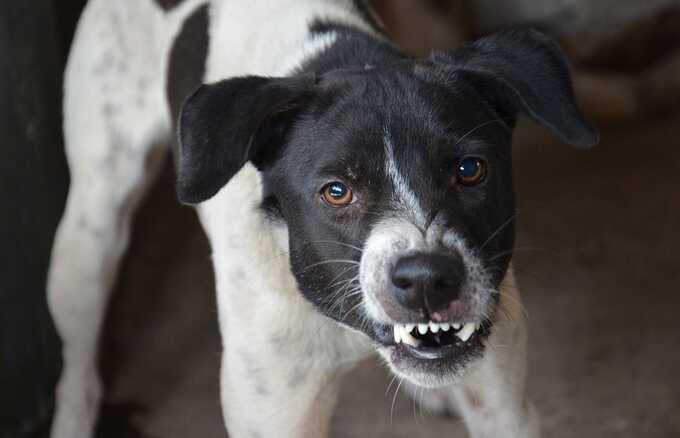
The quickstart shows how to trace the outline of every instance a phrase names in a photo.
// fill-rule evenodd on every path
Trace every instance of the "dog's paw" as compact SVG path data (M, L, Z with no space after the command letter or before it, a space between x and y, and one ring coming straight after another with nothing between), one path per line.
M431 414L449 418L454 418L459 417L454 398L453 391L445 388L441 389L425 388L405 381L403 385L406 391L419 406L424 410Z

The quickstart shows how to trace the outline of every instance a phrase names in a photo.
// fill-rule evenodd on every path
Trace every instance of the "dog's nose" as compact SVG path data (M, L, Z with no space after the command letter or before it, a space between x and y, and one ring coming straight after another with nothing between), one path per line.
M425 309L430 313L445 309L450 303L458 298L461 285L464 280L465 272L463 262L460 256L456 255L430 254L420 253L403 257L397 262L392 272L391 278L397 300L408 309L417 310Z

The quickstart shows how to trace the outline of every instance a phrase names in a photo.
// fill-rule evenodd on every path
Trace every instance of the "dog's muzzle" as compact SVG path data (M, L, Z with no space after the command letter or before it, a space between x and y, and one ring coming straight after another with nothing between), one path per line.
M497 297L478 259L453 232L444 230L435 235L424 233L406 222L391 222L375 228L365 247L360 270L365 313L375 325L378 340L382 346L380 350L395 371L422 385L431 386L448 383L472 357L480 355L484 348L483 342L490 333Z

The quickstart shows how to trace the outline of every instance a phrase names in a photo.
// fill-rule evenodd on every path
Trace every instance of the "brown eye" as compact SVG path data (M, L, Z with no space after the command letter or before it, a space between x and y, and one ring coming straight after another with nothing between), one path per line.
M486 175L486 162L477 157L466 157L458 162L457 171L457 182L466 186L472 186L480 183Z
M344 184L340 182L331 182L323 187L321 194L324 201L330 205L336 207L341 207L346 206L352 203L354 199L352 191Z

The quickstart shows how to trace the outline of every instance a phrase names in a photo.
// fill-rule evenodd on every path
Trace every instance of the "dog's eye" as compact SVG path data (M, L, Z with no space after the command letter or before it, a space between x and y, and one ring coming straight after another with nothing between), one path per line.
M465 157L458 162L457 173L457 182L466 186L472 186L480 183L486 175L486 162L479 158L475 157Z
M354 202L354 197L351 189L344 184L336 181L327 184L322 188L321 195L323 200L328 204L335 207L341 207L346 206Z

